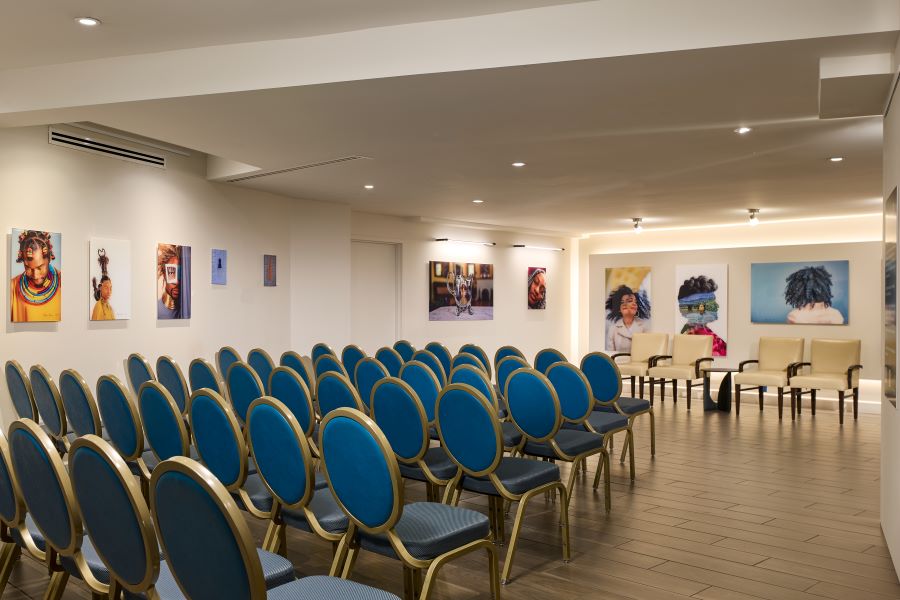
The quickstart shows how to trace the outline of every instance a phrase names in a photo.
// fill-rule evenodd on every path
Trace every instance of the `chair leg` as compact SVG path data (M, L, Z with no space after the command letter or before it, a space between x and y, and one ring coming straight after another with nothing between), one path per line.
M640 378L639 376L639 396L642 400L644 397L644 387L645 379L642 375Z
M842 390L838 392L839 410L839 421L840 425L843 425L844 419L844 400L845 392Z
M578 459L576 458L571 467L569 476L568 481L566 485L567 496L571 498L574 487L575 478L577 476L580 463L584 462L585 458Z
M816 391L817 390L814 389L810 390L810 396L811 412L812 416L816 416Z
M655 416L651 406L651 410L648 412L650 419L651 443L651 457L655 456Z
M12 571L20 555L21 551L20 547L14 543L6 543L0 551L0 595L2 595Z
M778 417L780 421L782 418L783 409L784 391L784 387L778 387Z
M795 419L797 404L796 400L798 389L791 387L790 390L791 417L792 421L796 420Z
M759 407L760 411L763 411L764 405L764 391L762 386L758 386L758 393Z
M649 387L650 399L651 407L654 403L655 381L655 380L653 377L649 378Z
M672 382L673 404L677 404L677 379L673 378Z
M595 476L593 487L596 491L597 487L598 489L601 472L603 472L605 491L604 489L605 501L605 508L607 513L609 513L611 509L610 486L610 481L609 454L605 452L600 454L600 459L602 467L598 466L598 470Z
M859 391L858 387L853 389L853 412L854 420L858 419L858 409Z
M636 384L636 379L635 375L630 377L631 389L631 396L633 397L635 396Z
M740 384L735 384L735 404L736 416L739 416L740 412L740 408L741 388Z
M687 407L687 411L691 409L692 389L692 381L687 379L686 384Z
M796 409L797 415L801 414L802 397L803 393L801 388L796 388Z
M630 477L632 484L635 480L635 466L634 443L634 439L633 432L630 428L627 432L627 447L629 448L630 464Z
M620 464L624 464L625 458L629 450L629 446L627 438L626 437L626 442L623 446L620 458ZM610 455L611 453L612 448L610 446ZM612 440L612 437L609 439Z
M560 498L560 523L562 531L563 555L563 559L564 563L569 563L571 559L571 551L569 531L568 509L570 498L565 496L565 490L561 487L559 488Z
M65 590L69 577L69 573L65 571L54 571L51 576L49 583L44 595L44 600L59 600L62 596Z
M539 492L532 490L521 497L518 506L505 559L500 583L504 585L508 584L510 580L510 574L516 549L518 539L521 529L524 514L529 500L537 493L543 493L543 489ZM561 510L567 521L567 502L561 502ZM560 481L559 486L561 490L561 494L565 495L565 489Z

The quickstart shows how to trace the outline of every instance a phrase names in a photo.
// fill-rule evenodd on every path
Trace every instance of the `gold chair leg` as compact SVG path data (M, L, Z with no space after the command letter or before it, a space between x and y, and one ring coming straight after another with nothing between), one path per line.
M561 496L560 501L561 508L560 513L560 520L562 532L563 554L563 559L564 563L569 563L571 559L571 552L569 531L568 508L570 497L564 497L565 491L561 486L559 490Z
M11 542L5 543L0 551L0 595L2 595L15 564L19 558L21 550L17 544Z
M410 567L405 564L403 566L403 600L415 600L414 584L412 570Z
M627 432L627 445L629 449L630 463L630 478L633 483L635 480L635 464L634 443L634 439L633 432L630 428Z
M521 529L524 514L528 503L537 492L533 490L524 495L520 498L511 534L509 546L506 555L500 583L506 586L510 581L510 574L515 553L517 542ZM566 503L561 503L561 510L567 510ZM564 492L564 487L560 482L559 486Z
M341 578L348 579L357 559L359 552L359 545L355 541L350 543L346 560L343 567Z
M332 577L337 577L341 576L349 552L350 538L355 535L355 526L351 524L346 533L341 538L335 550L331 567L328 575Z
M493 600L500 600L500 589L499 566L498 558L496 548L486 544L485 549L488 556L489 566L489 573L491 593Z
M626 436L626 441L623 445L623 446L620 458L620 464L624 464L625 459L627 452L628 454L629 447L628 440ZM627 432L626 435L627 437Z
M568 497L571 497L574 487L575 479L578 473L578 469L581 462L584 462L585 458L578 459L576 458L572 465L566 486L567 494Z
M65 590L66 585L69 578L69 573L65 571L54 571L50 577L50 581L43 597L44 600L59 600L62 596Z
M262 542L262 549L272 553L280 554L287 551L281 547L281 540L285 539L285 525L277 523L273 520L271 520L268 526Z

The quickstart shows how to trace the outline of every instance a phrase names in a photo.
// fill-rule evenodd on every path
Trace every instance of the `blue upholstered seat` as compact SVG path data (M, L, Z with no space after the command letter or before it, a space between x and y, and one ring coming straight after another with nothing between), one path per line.
M423 460L433 474L439 479L448 480L455 476L458 469L457 465L453 461L442 447L432 447L427 450L423 458ZM400 472L403 477L420 481L428 481L424 473L420 467L414 465L399 463Z
M266 512L271 511L273 504L273 497L261 479L258 473L248 475L242 487L246 492L255 508L261 511ZM244 508L243 502L236 492L232 494L239 507Z
M340 507L327 487L327 482L325 482L326 489L317 488L308 506L315 516L319 524L329 533L342 534L348 529L349 519ZM282 518L287 525L306 531L312 531L303 512L298 510L286 509L282 513Z
M511 448L518 445L521 441L522 437L521 430L520 432L513 422L505 421L500 423L501 429L501 433L503 440L503 444L505 448Z
M110 584L110 574L108 569L101 559L88 536L84 536L81 545L81 551L86 563L94 577L103 584ZM61 556L60 561L64 569L73 576L80 577L79 572L74 559L70 556Z
M560 480L560 471L558 466L553 463L518 457L504 457L494 472L504 487L512 493L521 494L545 484ZM487 478L475 478L467 476L462 479L462 489L489 495L499 495L493 483Z
M602 434L628 426L628 417L615 412L608 412L595 410L590 414L586 420L595 431ZM563 423L562 429L585 431L584 424Z
M600 448L604 445L602 435L586 431L581 431L570 429L560 429L553 438L560 450L570 456L575 456L588 451ZM557 454L549 443L541 443L528 441L523 449L526 454L550 458L557 458Z
M44 551L46 548L46 544L43 535L37 527L30 515L26 514L25 521L26 528L30 534L35 545L39 550ZM18 529L13 528L9 530L11 536L20 547L24 546L24 542Z
M488 518L481 513L467 509L429 502L418 502L404 505L401 517L393 529L411 555L420 560L429 560L474 541L485 538L489 534L490 527ZM359 535L362 548L390 557L396 556L385 534L370 534L363 532Z
M339 578L323 576L310 576L268 591L267 600L400 600L396 595L381 590Z
M168 565L165 561L160 561L160 571L155 586L156 590L159 595L161 600L187 600L179 588L177 583ZM123 596L128 600L140 599L142 600L146 599L146 594L137 594L131 593L126 590Z
M619 397L616 402L625 414L630 415L644 411L649 410L651 406L649 400L639 398L625 397ZM596 405L594 410L600 412L617 412L614 407L609 405L605 406L601 405Z

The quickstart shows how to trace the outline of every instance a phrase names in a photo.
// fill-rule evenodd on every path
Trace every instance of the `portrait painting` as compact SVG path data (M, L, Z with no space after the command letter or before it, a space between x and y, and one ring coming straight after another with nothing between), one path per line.
M675 301L678 309L676 320L676 333L692 335L707 335L713 338L713 357L727 356L728 274L728 264L708 264L706 265L680 265L676 267L676 280L677 292Z
M651 267L619 267L607 268L605 273L606 285L606 297L605 301L606 317L605 321L606 331L606 350L618 353L630 353L633 334L652 331L651 316Z
M12 323L37 322L57 322L61 320L62 294L62 253L61 234L33 229L12 229L10 253L10 317Z
M772 263L751 263L751 322L756 323L843 325L848 324L849 310L849 261L845 260Z
M130 241L98 238L91 238L89 242L89 259L88 263L89 281L88 291L89 295L89 317L91 321L126 320L131 318L131 245Z
M535 310L541 310L546 309L547 275L545 267L528 267L527 291L528 305L528 309Z
M156 288L157 300L157 318L160 320L191 319L191 247L172 244L159 243L157 247L157 284Z
M429 265L429 321L493 320L494 268L492 264L476 263L461 263L432 261Z
M898 248L897 189L895 188L886 200L883 219L884 295L884 369L882 381L883 395L892 405L896 406L897 348L897 254Z
M263 285L266 287L273 287L277 285L277 270L276 255L264 255L263 266Z

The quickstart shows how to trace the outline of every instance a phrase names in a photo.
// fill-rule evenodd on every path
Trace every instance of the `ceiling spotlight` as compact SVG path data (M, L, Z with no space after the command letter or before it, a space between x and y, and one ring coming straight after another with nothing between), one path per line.
M633 218L633 224L634 232L635 234L639 234L643 230L642 223L642 218Z
M364 185L364 187L365 189L370 190L374 189L375 186L371 184L368 184Z
M484 203L484 201L480 199L473 199L472 202L476 204L480 204Z
M844 158L840 156L836 156L834 157L830 157L829 160L831 162L838 163L836 162L841 162L845 159Z
M746 126L737 127L734 131L739 134L742 135L746 134L752 131L752 128Z
M526 166L526 163L522 162L513 162L512 165L513 167L520 168Z
M755 226L759 224L759 220L758 216L759 212L759 209L748 209L749 215L749 223L751 226Z
M98 26L102 23L99 19L91 17L80 17L76 19L76 22L83 26L90 27Z
M452 242L466 244L486 246L496 246L496 242L489 242L477 241L463 240L447 238L435 238L434 241L437 242Z

